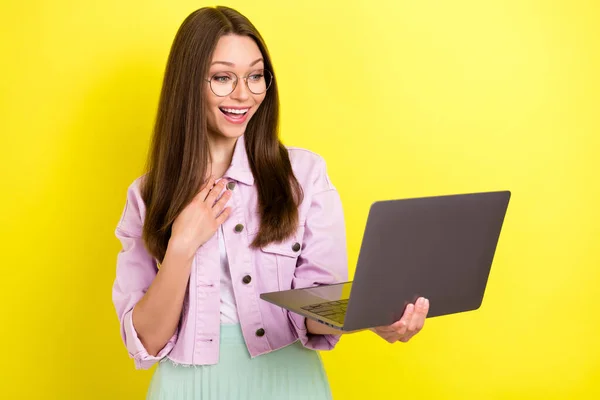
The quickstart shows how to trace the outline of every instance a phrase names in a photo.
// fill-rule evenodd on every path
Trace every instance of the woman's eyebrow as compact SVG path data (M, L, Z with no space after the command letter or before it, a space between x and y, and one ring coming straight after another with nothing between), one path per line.
M215 61L210 65L221 64L232 67L236 66L235 65L235 64L230 62L224 61ZM262 59L264 58L260 58L250 63L249 67L250 66L253 66L258 63L265 60Z

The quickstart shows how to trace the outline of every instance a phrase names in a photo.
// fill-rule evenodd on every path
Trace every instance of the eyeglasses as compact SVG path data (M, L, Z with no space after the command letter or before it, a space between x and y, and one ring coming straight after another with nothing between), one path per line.
M211 78L206 80L209 84L212 92L219 97L225 97L232 93L236 88L239 78L234 72L219 72L214 74ZM252 72L243 78L250 92L257 95L265 93L270 86L273 80L273 77L270 71L262 69Z

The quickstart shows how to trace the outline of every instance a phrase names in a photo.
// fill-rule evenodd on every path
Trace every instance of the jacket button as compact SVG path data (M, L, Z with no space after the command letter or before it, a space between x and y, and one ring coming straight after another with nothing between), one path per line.
M296 242L296 243L293 244L292 249L294 252L298 252L300 250L301 246L300 244Z
M244 284L249 284L251 281L251 276L249 275L245 275L247 276L244 276L242 280Z
M257 330L256 333L257 336L260 337L264 336L265 332L266 331L262 328L261 328Z
M234 190L234 189L236 185L236 183L232 181L231 181L229 182L228 182L226 186L228 190Z
M235 231L235 232L239 233L243 231L244 227L242 224L237 224L234 229Z

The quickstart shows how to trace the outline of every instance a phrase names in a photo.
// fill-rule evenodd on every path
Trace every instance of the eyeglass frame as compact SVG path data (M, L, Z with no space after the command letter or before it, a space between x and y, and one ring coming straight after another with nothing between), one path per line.
M237 87L240 78L235 72L231 71L219 71L212 75L210 79L205 79L209 84L212 93L219 97L226 97L233 93ZM275 78L272 72L267 69L258 69L255 71L253 71L247 75L242 77L249 91L254 95L258 95L266 93L271 86ZM224 95L217 95L212 87L211 82L215 75L220 73L224 73L233 74L236 78L234 82L233 89L228 94ZM250 88L248 84L248 78L252 73L258 71L263 71L263 75L266 71L270 76L269 83L264 92L258 93L253 92Z

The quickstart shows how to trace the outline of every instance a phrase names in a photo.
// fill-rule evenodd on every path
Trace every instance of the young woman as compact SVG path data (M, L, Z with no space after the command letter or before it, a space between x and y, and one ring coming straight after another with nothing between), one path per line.
M329 399L332 395L317 351L333 349L343 333L260 300L259 293L340 282L348 279L344 220L340 198L328 176L323 158L307 150L283 147L278 138L278 91L274 71L265 43L254 26L244 16L228 7L198 9L184 21L174 40L166 69L147 172L129 186L125 208L115 232L123 247L118 256L113 299L121 324L121 336L137 368L147 369L159 361L147 395L152 399ZM401 319L393 325L371 329L389 342L406 341L422 329L428 310L427 299L419 299L415 305L409 305Z

